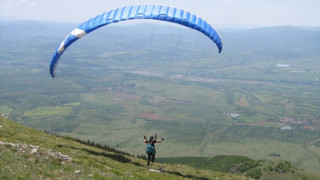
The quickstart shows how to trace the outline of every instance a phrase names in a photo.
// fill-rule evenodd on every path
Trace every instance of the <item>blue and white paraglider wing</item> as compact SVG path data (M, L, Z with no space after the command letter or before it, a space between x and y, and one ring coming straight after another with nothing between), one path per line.
M215 43L219 50L219 54L222 50L222 41L220 35L204 20L186 11L172 7L157 5L138 5L134 6L126 6L121 8L117 8L97 16L83 23L73 30L61 43L54 53L52 59L50 67L50 73L52 77L55 77L55 70L60 58L63 53L71 44L87 34L103 26L121 21L136 19L151 19L165 21L174 23L178 24L194 29L203 33Z

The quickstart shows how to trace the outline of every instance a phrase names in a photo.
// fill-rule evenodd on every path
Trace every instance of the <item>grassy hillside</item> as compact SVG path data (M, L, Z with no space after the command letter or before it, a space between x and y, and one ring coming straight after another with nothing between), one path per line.
M209 158L210 157L191 157L169 158L159 158L158 161L167 163L176 164L182 164L201 169L208 169L220 172L227 173L231 173L235 174L244 175L255 179L274 180L282 180L289 179L287 180L296 179L319 179L316 175L306 173L303 169L299 169L295 167L290 163L286 161L278 160L271 161L269 160L262 160L256 161L247 157L234 155L228 155L230 156L223 155L220 155Z
M59 137L37 130L26 127L4 117L0 117L0 179L152 179L237 179L249 179L243 176L217 172L209 170L200 170L181 165L174 165L155 163L149 167L145 166L145 160L122 154L116 153L80 143L69 137ZM161 169L161 172L151 172L149 168L157 170Z

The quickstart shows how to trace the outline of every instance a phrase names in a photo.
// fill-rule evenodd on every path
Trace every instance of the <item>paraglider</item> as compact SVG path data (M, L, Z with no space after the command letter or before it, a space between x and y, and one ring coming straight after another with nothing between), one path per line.
M157 5L137 5L133 6L127 6L109 11L88 20L80 25L76 28L69 34L66 37L61 43L52 56L52 60L50 66L50 73L53 78L56 76L55 71L58 63L61 56L64 52L71 44L87 34L103 26L121 21L137 19L149 19L165 21L174 23L182 25L193 29L201 32L213 41L217 46L220 54L222 50L222 41L220 35L204 20L186 11L172 7Z

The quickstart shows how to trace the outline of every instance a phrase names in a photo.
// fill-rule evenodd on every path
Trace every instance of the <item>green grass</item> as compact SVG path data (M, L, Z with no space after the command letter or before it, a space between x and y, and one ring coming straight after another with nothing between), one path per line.
M24 114L25 117L36 117L44 118L50 116L62 116L69 115L72 111L71 107L38 107L38 108L28 111L27 110Z
M9 116L11 112L13 109L8 106L0 106L0 113L4 113L2 114Z
M162 162L170 163L175 164L181 164L188 165L195 168L204 169L210 169L216 171L227 173L232 171L232 173L239 173L241 174L259 166L259 162L243 156L227 155L220 155L209 158L210 157L191 157L169 158L160 158L159 161ZM234 167L237 166L237 168Z

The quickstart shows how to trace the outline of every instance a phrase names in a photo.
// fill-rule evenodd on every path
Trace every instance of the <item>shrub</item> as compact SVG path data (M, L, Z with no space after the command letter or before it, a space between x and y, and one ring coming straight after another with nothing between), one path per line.
M262 173L260 169L259 168L251 170L246 173L246 176L250 177L254 179L260 179L262 175Z

